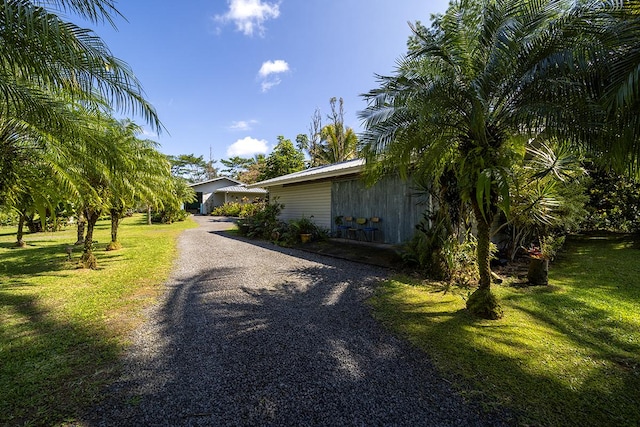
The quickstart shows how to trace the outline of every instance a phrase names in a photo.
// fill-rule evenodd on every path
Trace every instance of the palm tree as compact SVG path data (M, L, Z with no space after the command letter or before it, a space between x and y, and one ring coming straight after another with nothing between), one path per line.
M342 126L330 124L323 127L321 133L321 141L318 147L316 163L320 165L323 164L331 164L353 159L357 158L357 150L358 140L356 135L352 128L345 128Z
M481 317L496 318L501 316L499 305L491 292L490 247L491 226L499 210L509 211L510 166L520 158L529 139L544 132L568 136L584 134L588 128L573 116L581 112L577 99L585 99L584 85L567 84L568 71L576 71L568 61L572 52L562 31L574 18L575 10L567 8L563 1L525 2L517 0L460 1L452 2L446 13L434 20L432 27L414 26L408 52L394 76L380 77L381 87L364 94L369 106L360 114L366 128L361 140L370 171L398 170L405 176L411 167L416 174L429 176L435 184L444 173L453 173L463 197L470 203L477 225L477 258L479 273L479 287L467 301L468 310ZM582 102L582 110L593 113Z
M118 238L118 230L120 222L127 210L133 208L141 201L156 207L163 207L163 200L170 199L172 194L169 190L172 186L170 164L165 155L156 150L157 143L149 140L138 139L136 135L142 129L134 123L127 120L119 123L112 122L110 134L118 153L118 161L109 172L110 178L110 185L108 201L108 207L111 218L111 240L106 250L115 250L121 247Z
M4 0L0 18L0 95L0 117L18 117L27 122L35 120L48 122L50 126L58 126L65 115L58 100L60 95L101 108L105 102L120 110L141 114L156 130L160 130L161 125L154 109L144 98L142 88L127 64L113 56L106 45L90 30L84 29L63 20L49 9L75 14L94 23L108 21L113 25L113 18L119 15L112 0L60 0L44 1Z

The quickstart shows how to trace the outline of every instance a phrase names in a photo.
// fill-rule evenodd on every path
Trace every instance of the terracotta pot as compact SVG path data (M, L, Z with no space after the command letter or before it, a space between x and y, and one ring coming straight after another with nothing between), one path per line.
M300 234L300 238L302 243L306 243L310 242L312 235L310 234Z

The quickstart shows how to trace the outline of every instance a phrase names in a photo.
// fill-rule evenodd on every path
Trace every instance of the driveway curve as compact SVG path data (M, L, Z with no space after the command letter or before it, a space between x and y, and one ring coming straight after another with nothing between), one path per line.
M481 413L473 403L465 402L437 374L425 355L387 332L372 318L363 302L371 293L375 283L387 275L385 270L275 246L268 243L232 238L220 232L231 225L222 218L194 217L201 226L184 232L179 239L179 257L160 303L148 310L146 323L134 336L120 379L107 390L109 397L81 423L88 426L223 426L246 425L288 426L310 425L361 426L387 425L426 426L436 425L451 426L500 425L499 419Z

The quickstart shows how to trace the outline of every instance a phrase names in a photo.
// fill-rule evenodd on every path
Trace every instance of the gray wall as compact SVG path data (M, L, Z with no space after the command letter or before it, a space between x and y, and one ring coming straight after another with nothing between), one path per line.
M422 213L429 208L429 199L415 193L410 180L405 181L397 176L390 176L382 179L372 187L367 188L362 181L356 179L346 180L337 180L332 183L332 198L331 205L332 219L340 215L344 216L361 217L380 217L382 221L376 225L380 229L376 233L375 241L393 244L403 243L411 239L414 233L415 226L422 217ZM336 225L332 223L332 231L336 232Z

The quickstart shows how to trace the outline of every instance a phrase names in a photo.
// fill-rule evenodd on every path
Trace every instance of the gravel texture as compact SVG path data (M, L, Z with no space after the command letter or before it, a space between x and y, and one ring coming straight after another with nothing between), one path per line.
M223 426L246 425L288 426L333 425L337 426L422 425L472 426L477 425L501 425L500 416L482 414L474 403L464 402L437 373L425 355L387 332L372 318L363 302L372 292L374 283L387 275L387 271L370 266L277 247L268 243L228 237L219 232L231 225L221 218L195 217L201 227L185 231L179 239L180 255L161 301L147 312L148 320L135 334L120 379L106 390L108 397L80 422L87 426Z

